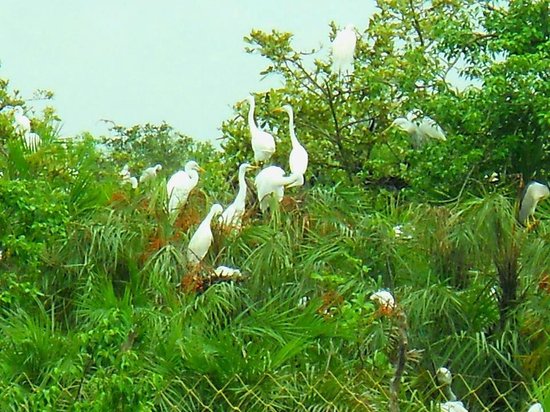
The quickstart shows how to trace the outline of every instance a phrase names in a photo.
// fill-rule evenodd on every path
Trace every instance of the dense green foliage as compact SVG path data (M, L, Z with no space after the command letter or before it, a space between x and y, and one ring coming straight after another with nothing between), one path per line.
M288 102L295 107L297 134L311 154L306 186L287 190L287 198L271 213L261 215L251 186L244 228L238 234L214 227L215 241L200 270L189 271L185 255L187 242L213 202L229 205L235 194L238 163L252 160L244 103L234 105L238 116L222 125L226 137L223 152L173 131L168 125L114 126L110 137L81 136L60 140L56 115L52 109L28 117L43 142L35 153L24 146L7 107L27 104L2 81L0 85L0 348L0 410L12 410L190 410L388 410L390 383L398 362L400 324L396 316L382 313L368 297L379 288L390 288L406 318L409 351L399 394L401 411L430 411L443 397L433 377L436 367L448 366L456 376L453 389L471 410L524 411L534 397L550 408L550 205L542 202L537 209L538 224L527 229L516 222L519 181L547 175L550 168L550 108L548 1L516 1L505 7L465 0L430 1L382 1L357 46L354 74L347 77L331 74L330 61L319 52L301 53L291 47L291 33L253 31L246 39L250 52L260 53L270 61L264 73L281 76L283 87L257 94L257 118L270 125L279 139L274 161L286 168L290 147L286 117L272 111ZM167 215L165 179L191 158L206 170L176 222ZM448 139L414 151L403 131L390 127L392 120L416 108L433 117L444 129ZM126 163L134 175L157 162L164 166L156 179L133 190L118 174ZM239 268L245 276L237 281L208 284L205 280L219 264ZM458 70L476 85L459 90L448 81L447 73ZM498 171L500 180L491 184L485 176Z

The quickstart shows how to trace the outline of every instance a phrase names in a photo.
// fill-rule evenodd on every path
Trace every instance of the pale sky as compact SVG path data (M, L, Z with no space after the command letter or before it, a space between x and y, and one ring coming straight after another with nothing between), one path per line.
M352 22L362 32L374 10L374 0L282 0L272 1L250 0L158 0L1 0L0 17L0 36L3 40L0 50L0 77L9 79L11 88L22 90L24 97L31 97L33 90L45 88L54 92L54 100L48 104L54 106L62 119L62 135L73 135L86 130L98 135L107 132L107 126L99 119L109 119L124 126L165 121L177 130L198 139L211 139L221 136L219 129L223 120L231 116L231 105L254 91L261 91L277 84L276 79L261 80L259 73L268 61L259 56L245 53L243 37L254 28L266 30L276 29L294 32L293 46L304 51L323 45L327 54L329 46L329 21L335 21L340 27Z

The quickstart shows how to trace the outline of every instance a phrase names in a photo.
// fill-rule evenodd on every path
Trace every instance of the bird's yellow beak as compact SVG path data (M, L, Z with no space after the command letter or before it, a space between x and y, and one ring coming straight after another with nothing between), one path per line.
M206 172L206 170L199 166L198 169L199 172Z
M259 166L257 165L251 165L249 168L249 170L254 170L259 169Z
M274 108L273 113L277 113L284 112L284 109L280 107L275 109Z

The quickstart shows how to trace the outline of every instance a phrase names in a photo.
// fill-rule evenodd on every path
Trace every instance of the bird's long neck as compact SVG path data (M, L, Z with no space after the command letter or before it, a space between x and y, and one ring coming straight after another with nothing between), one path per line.
M211 222L212 220L215 212L214 210L210 210L209 212L202 222L200 226L209 228L210 230Z
M300 179L300 175L292 174L290 175L285 177L281 177L279 181L277 183L284 186L287 186L293 183L294 183Z
M451 401L455 401L458 399L452 390L450 385L446 385L444 389L445 396L447 397L447 400Z
M193 184L197 184L199 179L199 175L197 171L193 169L187 172L187 173L191 180Z
M239 183L239 188L238 193L236 197L236 201L244 202L246 198L247 188L247 186L245 176L246 171L244 170L239 172L239 177L238 175Z
M294 126L294 118L293 113L294 112L290 111L288 112L289 118L289 129L291 140L292 146L293 148L299 146L300 146L300 144L296 136Z
M257 129L257 127L254 118L255 103L253 99L250 99L249 102L250 108L249 106L248 120L249 126L251 130L253 130Z

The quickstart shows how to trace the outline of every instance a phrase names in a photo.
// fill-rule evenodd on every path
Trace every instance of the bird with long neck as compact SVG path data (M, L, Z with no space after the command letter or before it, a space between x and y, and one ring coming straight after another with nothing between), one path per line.
M284 192L285 186L289 186L299 180L300 176L293 174L286 176L284 170L277 166L269 166L260 171L255 179L255 184L261 211L264 212L268 209L270 202L270 197L271 195L275 196L277 202L281 202L284 196Z
M186 203L190 193L198 183L199 177L198 171L202 170L195 161L190 161L186 163L184 170L179 170L171 176L167 183L167 192L169 199L168 209L170 214L174 214L182 206Z
M280 110L285 111L289 117L289 131L292 147L289 157L289 164L292 175L300 176L297 181L287 186L288 187L302 186L304 183L304 175L307 169L308 163L308 153L298 140L295 132L293 108L289 105L284 105Z
M195 265L201 262L207 254L213 240L213 235L211 229L211 222L213 218L220 215L223 211L223 207L219 204L214 204L207 215L198 227L196 231L190 239L187 250L187 260L189 264Z
M225 226L240 229L242 222L242 217L245 211L246 203L247 186L246 179L246 172L254 167L247 163L242 163L239 168L238 178L239 184L239 189L236 197L232 204L227 207L220 217L220 222Z
M275 151L275 141L272 135L262 130L257 126L254 118L255 104L254 96L250 95L247 99L249 103L248 122L251 135L251 142L254 155L254 159L256 163L261 162L265 162L269 160Z
M462 402L457 400L457 397L454 393L451 388L452 380L452 375L449 369L444 367L440 367L436 372L436 377L439 384L441 385L447 401L440 404L440 412L468 412L464 406Z
M529 226L528 223L529 218L534 215L538 203L544 199L550 197L550 186L545 182L531 181L526 186L521 197L519 215L519 221L524 225Z

